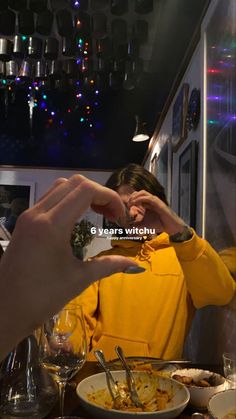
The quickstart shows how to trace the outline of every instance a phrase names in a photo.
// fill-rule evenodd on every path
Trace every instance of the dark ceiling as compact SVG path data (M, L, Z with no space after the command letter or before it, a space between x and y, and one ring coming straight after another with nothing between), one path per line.
M108 170L117 168L131 162L141 163L147 150L148 142L136 143L131 141L135 128L135 114L147 123L148 132L151 136L173 85L193 36L210 0L131 0L127 1L83 0L0 0L3 15L9 10L16 15L14 34L8 34L0 15L0 37L9 39L14 43L14 35L23 36L26 27L28 43L30 37L41 39L43 47L42 57L35 57L29 53L22 57L4 58L4 67L10 59L14 59L20 67L16 77L20 75L23 60L27 60L34 69L37 61L46 61L45 76L38 81L39 90L32 84L36 73L29 79L23 77L18 84L13 77L6 78L6 74L0 74L2 81L0 92L0 164L12 164L22 166L42 166ZM45 55L45 45L49 37L54 37L59 43L59 51L57 59L63 66L61 77L50 77L52 58ZM80 74L74 75L72 69L67 70L66 63L73 68L72 61L76 60L78 65L83 65L78 50L78 37L89 41L89 64L86 70L80 68ZM45 10L37 10L39 3L47 8L53 20L47 35L47 28L40 29L40 16L42 25ZM25 7L34 12L34 27L30 30L27 26L28 21L23 19ZM30 104L36 100L38 105L30 115ZM95 80L96 87L91 91L91 80ZM78 96L82 91L83 100L79 101ZM75 39L77 47L73 50L73 43ZM48 97L45 105L42 96Z

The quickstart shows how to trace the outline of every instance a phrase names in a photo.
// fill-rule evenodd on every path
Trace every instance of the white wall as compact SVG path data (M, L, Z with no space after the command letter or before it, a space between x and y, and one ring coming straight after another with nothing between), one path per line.
M163 146L171 135L172 131L172 118L173 106L177 96L183 83L189 83L189 96L193 88L200 89L202 94L201 84L202 86L202 64L201 43L199 43L194 53L183 78L169 108L160 130L156 138L156 143L151 151L145 164L146 169L150 169L151 161L154 155L159 154ZM171 197L172 195L171 205L174 211L178 211L178 181L179 157L188 144L193 140L199 141L198 175L197 196L196 223L196 229L199 233L201 230L201 218L202 174L201 160L202 148L202 116L197 128L195 131L188 131L188 135L185 141L181 145L177 151L173 153L172 180Z
M35 186L34 202L36 202L50 187L55 180L59 177L64 177L68 178L74 174L79 173L88 178L101 184L104 184L112 172L104 171L67 170L53 169L12 168L0 168L0 184L9 183L17 184L17 182L33 182ZM105 249L110 248L110 240L103 238L95 238L86 250L85 257L89 257L94 255ZM86 213L86 217L96 226L102 226L102 216L96 214L90 210Z
M0 182L2 185L5 181L17 183L17 181L29 181L35 183L35 201L37 201L46 191L58 177L64 177L68 178L74 174L79 173L101 184L104 184L108 178L111 172L101 171L91 171L79 170L77 171L73 170L53 169L49 169L15 168L0 168Z

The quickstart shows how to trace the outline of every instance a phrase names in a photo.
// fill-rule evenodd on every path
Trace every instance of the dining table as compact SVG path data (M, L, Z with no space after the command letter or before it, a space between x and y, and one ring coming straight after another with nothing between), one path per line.
M91 375L102 372L101 368L96 361L87 361L78 373L73 378L67 385L65 394L64 415L71 416L77 416L82 419L98 419L90 413L87 413L81 405L78 397L76 393L76 388L77 384L85 378ZM208 370L217 373L223 374L223 365L205 364L191 364L191 368L198 368ZM177 417L180 419L190 419L193 413L197 411L197 408L194 409L189 406L187 406L180 416ZM54 419L59 416L59 401L50 413L45 419ZM210 419L207 411L203 412L205 419Z

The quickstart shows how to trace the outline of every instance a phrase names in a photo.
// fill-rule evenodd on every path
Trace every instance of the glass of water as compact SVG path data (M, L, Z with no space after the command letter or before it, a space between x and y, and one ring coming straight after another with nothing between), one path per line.
M223 359L224 375L227 381L227 384L228 388L236 388L236 353L223 353Z

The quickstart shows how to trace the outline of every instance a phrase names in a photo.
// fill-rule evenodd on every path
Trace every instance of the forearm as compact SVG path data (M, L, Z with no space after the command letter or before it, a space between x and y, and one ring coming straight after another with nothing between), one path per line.
M197 236L195 231L193 237L188 241L181 243L172 243L179 261L182 267L187 285L195 306L198 308L203 306L212 304L217 305L224 305L230 302L234 295L235 291L235 283L227 268L224 264L219 256L206 240L204 240Z

